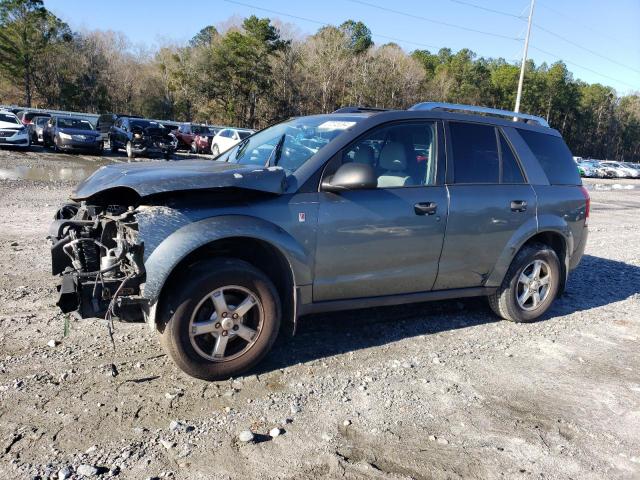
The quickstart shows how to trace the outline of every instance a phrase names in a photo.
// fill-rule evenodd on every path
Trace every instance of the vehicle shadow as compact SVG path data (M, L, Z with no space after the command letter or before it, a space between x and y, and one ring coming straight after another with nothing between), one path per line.
M442 301L311 315L299 319L296 337L290 338L281 335L272 351L253 373L264 373L296 364L367 348L382 346L406 338L481 325L501 321L491 310L485 298L473 298L448 301ZM617 261L589 255L585 255L577 269L572 272L566 291L538 321L555 321L557 317L610 304L640 293L640 267Z

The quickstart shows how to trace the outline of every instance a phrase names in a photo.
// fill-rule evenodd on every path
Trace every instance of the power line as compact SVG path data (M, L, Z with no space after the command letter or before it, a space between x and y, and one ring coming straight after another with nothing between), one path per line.
M523 15L514 14L507 12L486 7L469 2L461 0L450 0L451 2L467 6L481 10L501 15L518 19L524 21Z
M331 26L330 23L290 14L241 2L234 0L224 0L229 3L261 11L308 22L323 26ZM371 32L372 35L377 37L396 42L410 44L422 47L433 48L440 48L434 45L402 39L395 37L379 34Z
M545 28L538 24L534 22L534 26L540 30L545 32L561 40L585 51L595 56L599 57L617 65L640 74L640 69L636 69L618 61L597 52L581 45L554 32L550 30Z
M564 13L546 5L543 3L539 3L542 7L557 15L559 15L572 21L574 24L582 26L584 28L591 30L591 31L616 42L620 42L624 43L626 42L618 38L593 27L593 26L582 23L577 21L574 16Z
M571 61L565 60L561 57L533 46L530 47L534 49L552 56L569 64L571 64L600 76L631 87L632 88L637 88L637 86L633 86L624 81L614 78ZM410 17L425 20L434 23L442 23L425 17L418 16L388 8L376 5L360 0L349 0L349 1L369 6L375 8ZM602 56L596 52L586 49L591 53L606 59L614 63L621 65L620 63L607 57ZM513 40L519 40L512 37L508 37L495 34L489 34L495 36L499 36ZM547 30L549 32L567 41L567 39ZM466 27L455 26L458 28L466 29ZM467 4L471 5L468 1L463 3ZM576 45L581 48L585 48L577 44ZM535 25L539 28L544 28L537 25ZM479 31L472 29L472 31L480 32ZM462 4L462 0L458 1ZM453 24L448 24L446 25L450 26ZM489 32L481 32L485 34Z
M224 0L229 3L265 12L304 21L323 26L329 26L332 24L317 20L253 5L235 0ZM638 87L618 79L601 73L595 70L565 59L554 54L531 45L530 48L551 56L568 64L572 65L600 76L627 86L633 89L638 89ZM417 16L381 7L358 0L350 0L352 2L370 6L402 15L408 16L419 19L432 22L441 23L424 17ZM440 48L434 45L427 44L405 40L394 37L372 33L374 36L387 39L393 41L431 48ZM511 37L501 36L500 37L519 41L519 39Z
M514 37L476 29L446 22L430 18L412 14L370 3L360 0L349 0L350 2L359 4L404 16L429 22L435 24L441 25L461 30L468 31L484 35L516 41L520 41L520 39Z
M590 72L613 81L620 83L629 87L637 91L638 87L636 84L635 86L613 77L607 75L592 69L576 63L565 59L545 50L539 48L532 45L531 48L540 52L546 54L559 60L563 62L574 66Z

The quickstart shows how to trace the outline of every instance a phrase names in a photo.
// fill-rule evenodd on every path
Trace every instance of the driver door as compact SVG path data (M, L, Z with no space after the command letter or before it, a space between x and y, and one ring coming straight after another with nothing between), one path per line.
M447 192L444 186L444 156L442 128L440 122L424 120L390 124L374 129L337 154L326 168L323 181L330 181L330 176L343 164L351 162L369 163L377 174L377 188L344 191L337 193L321 191L319 195L319 211L313 298L315 302L431 291L436 279L448 212Z

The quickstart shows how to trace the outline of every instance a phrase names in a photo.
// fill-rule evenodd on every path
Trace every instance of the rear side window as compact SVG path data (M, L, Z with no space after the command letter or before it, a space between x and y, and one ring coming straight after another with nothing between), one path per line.
M519 129L519 133L537 159L545 173L551 185L580 185L581 181L579 173L570 151L561 137L542 133Z
M502 162L502 183L515 184L525 183L523 175L512 149L502 134L499 134L500 142L500 147Z
M449 126L454 162L454 183L499 183L499 156L494 126L466 123L450 122Z

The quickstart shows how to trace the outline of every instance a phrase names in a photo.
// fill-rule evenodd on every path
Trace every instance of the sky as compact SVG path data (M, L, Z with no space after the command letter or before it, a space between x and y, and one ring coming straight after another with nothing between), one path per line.
M76 30L111 30L123 32L137 45L153 48L169 43L185 43L203 27L209 25L223 26L231 18L239 19L253 14L290 24L301 35L312 34L324 24L338 25L347 19L362 20L371 30L375 44L395 42L408 52L418 49L425 49L435 52L444 46L455 50L469 48L483 57L502 57L511 62L519 61L523 50L530 0L355 0L326 0L309 2L285 0L191 0L184 2L178 0L98 1L74 0L45 0L45 6ZM640 0L536 0L535 4L529 51L529 57L538 64L563 59L575 77L590 83L600 83L614 87L621 95L640 91Z

